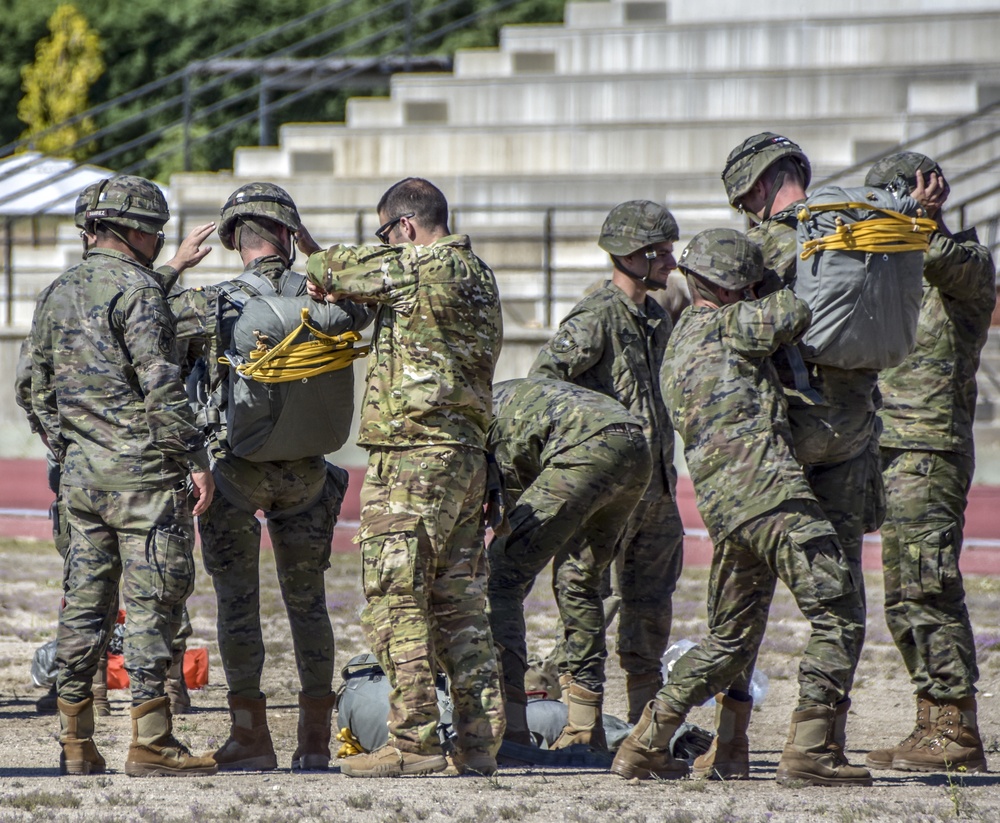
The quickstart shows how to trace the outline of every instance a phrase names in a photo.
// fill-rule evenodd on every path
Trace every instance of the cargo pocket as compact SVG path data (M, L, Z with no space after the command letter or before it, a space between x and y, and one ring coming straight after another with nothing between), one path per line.
M166 605L176 605L183 602L193 590L195 575L192 543L189 535L175 531L155 528L148 533L146 544L146 560L151 586L151 591L157 600Z
M901 536L900 570L901 584L904 599L911 601L920 601L943 593L958 577L957 557L957 544L958 526L953 522L943 521L915 524L916 528L907 528Z
M363 572L363 585L365 596L369 599L381 597L411 596L420 584L419 563L419 538L416 532L399 532L372 536L362 542Z
M801 543L798 548L805 560L814 599L818 603L831 603L853 595L859 590L857 582L854 578L846 558L835 539L818 538Z

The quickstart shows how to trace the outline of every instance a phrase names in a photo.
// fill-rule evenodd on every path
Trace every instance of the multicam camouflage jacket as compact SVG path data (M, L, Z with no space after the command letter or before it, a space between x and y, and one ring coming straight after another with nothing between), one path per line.
M494 389L494 420L489 430L488 447L494 452L503 471L507 490L513 500L537 479L542 470L554 456L582 443L612 424L641 424L620 403L604 395L564 381L536 377L499 382Z
M358 444L370 448L395 448L432 445L458 445L484 448L492 411L492 380L502 341L502 326L498 290L492 271L472 253L468 236L451 234L428 246L338 245L312 255L307 265L308 277L327 291L377 305Z
M780 283L790 288L795 280L797 258L796 240L797 212L799 203L795 203L747 231L747 237L762 247L765 274L764 283ZM844 370L829 366L807 363L810 387L822 396L824 406L842 409L852 409L862 415L875 410L875 391L878 372L871 370ZM795 386L795 380L785 352L778 349L772 357L783 386L790 389ZM810 405L812 401L806 401L797 393L788 398L791 405L802 404Z
M654 462L654 472L662 471L664 488L673 489L674 480L673 455L674 444L673 428L661 395L659 375L666 345L672 326L668 315L657 303L647 296L642 310L609 280L582 299L564 319L553 337L540 351L531 368L529 375L568 381L616 399L641 422Z
M100 490L159 488L182 480L188 471L209 467L201 431L194 424L174 355L174 324L157 274L124 254L104 248L91 250L84 261L61 275L37 302L31 335L31 409L56 459L63 464L63 483Z
M973 456L973 426L977 395L976 374L996 301L995 268L988 249L979 243L974 230L952 236L935 233L924 257L924 284L915 349L901 365L880 373L879 381L884 407L880 414L884 428L879 444L887 447L933 451L948 451Z
M785 399L770 357L778 346L795 341L805 331L811 318L808 307L788 289L782 289L760 300L739 302L719 308L687 307L680 317L668 344L662 371L663 391L672 419L685 444L685 454L701 514L714 540L722 539L741 524L772 509L789 499L814 499L792 449Z

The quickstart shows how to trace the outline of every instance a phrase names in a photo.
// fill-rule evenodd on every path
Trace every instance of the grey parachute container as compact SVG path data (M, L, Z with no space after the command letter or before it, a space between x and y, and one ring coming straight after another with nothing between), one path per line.
M369 653L354 656L341 671L344 681L338 695L338 727L349 729L365 751L373 751L388 742L389 695L391 686L376 657ZM437 686L438 709L440 713L439 733L443 745L451 736L452 704L443 676Z
M354 413L354 379L352 366L290 382L266 383L241 376L234 366L248 361L260 338L267 338L273 347L300 326L302 308L309 309L311 323L324 333L324 317L336 317L340 323L343 311L331 304L317 303L307 296L298 297L261 294L247 299L233 327L230 348L225 354L230 364L226 403L227 440L233 455L253 461L286 461L335 452L344 444L349 436ZM295 342L306 342L311 336L305 329Z
M912 218L918 217L919 204L908 196L873 187L846 188L827 186L814 191L798 211L796 277L792 290L810 306L812 321L801 341L804 360L844 369L883 369L898 365L913 349L922 294L923 251L863 251L839 249L820 250L803 259L809 241L831 236L869 220L886 217L882 210L897 212ZM838 203L859 203L861 207L816 212L817 207Z

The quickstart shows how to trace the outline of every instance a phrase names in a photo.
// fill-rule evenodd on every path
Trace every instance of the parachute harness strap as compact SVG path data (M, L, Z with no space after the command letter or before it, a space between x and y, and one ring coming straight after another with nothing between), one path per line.
M348 367L356 359L366 356L370 349L369 345L355 348L353 344L362 338L357 332L349 331L339 335L327 335L309 324L309 308L302 308L300 325L275 346L268 348L266 337L258 332L257 348L250 353L250 361L234 366L241 377L264 383L278 383L302 380ZM293 341L304 331L308 331L315 339L297 343ZM227 358L221 358L220 362L233 365Z
M797 215L799 221L804 222L817 212L857 209L880 212L883 217L847 224L838 216L836 220L837 228L834 234L804 241L800 259L805 260L814 254L826 250L838 250L883 253L914 251L924 252L928 248L930 236L937 228L936 222L930 218L905 215L899 212L873 207L870 203L858 202L840 202L801 208Z

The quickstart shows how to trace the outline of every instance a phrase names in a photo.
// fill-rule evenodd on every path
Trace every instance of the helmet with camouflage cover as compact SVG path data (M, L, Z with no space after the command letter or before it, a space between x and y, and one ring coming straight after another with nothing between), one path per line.
M765 171L776 162L785 157L790 157L797 161L803 175L803 187L807 189L811 179L811 168L808 158L798 145L786 137L770 132L764 132L749 137L730 152L721 177L725 186L729 203L736 209L742 208L741 200L750 190Z
M717 286L734 291L739 291L760 281L764 275L762 249L741 232L727 228L717 228L700 232L688 243L681 256L678 266L683 272L693 274Z
M264 218L285 226L294 234L300 229L300 218L295 204L288 192L275 184L264 182L255 182L243 186L232 193L222 208L218 232L221 242L226 249L232 250L238 246L237 232L241 224L249 221L255 223L254 231L278 247L282 245L270 232L260 230L261 224L253 218Z
M625 256L644 248L659 243L676 241L679 237L678 225L672 214L662 205L646 200L634 200L619 204L610 211L603 224L598 242L600 248L614 256Z
M926 179L932 172L945 179L939 164L924 154L909 151L905 151L890 155L876 162L865 177L865 185L876 187L894 187L902 194L908 194L916 185L916 172L921 171Z
M157 234L169 219L169 210L165 197L157 185L142 177L121 175L100 181L97 185L84 190L90 190L90 198L83 213L84 226L98 223L125 228L131 228L146 233Z
M83 189L77 197L74 210L74 222L77 228L83 231L87 231L87 222L85 217L95 193L102 181L96 181Z

